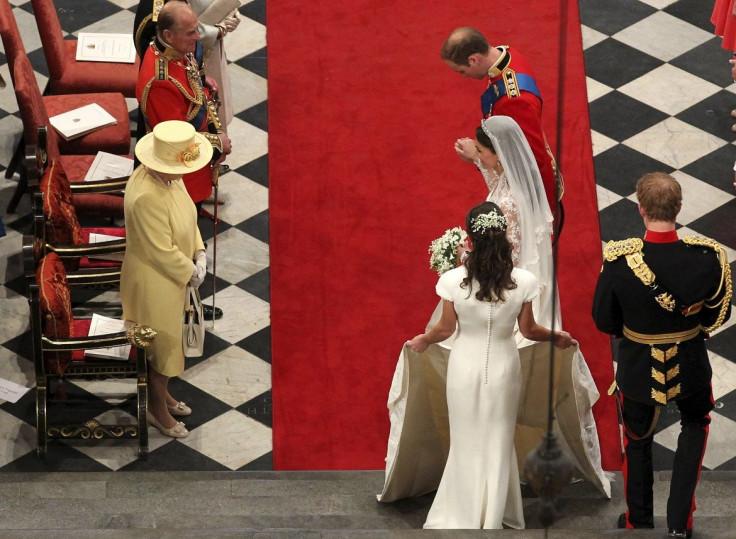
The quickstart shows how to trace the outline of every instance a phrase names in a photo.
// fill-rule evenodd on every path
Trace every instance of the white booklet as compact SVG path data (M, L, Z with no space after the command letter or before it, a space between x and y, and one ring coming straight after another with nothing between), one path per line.
M81 32L78 35L76 54L76 60L81 61L105 62L120 63L134 63L136 58L136 51L132 34L93 33Z
M90 167L85 176L84 181L94 181L111 179L130 176L133 170L134 161L130 158L113 154L107 152L99 151L96 155Z
M66 140L70 140L84 135L100 128L117 124L116 119L97 103L93 103L52 117L49 120L51 124L62 136Z
M110 241L114 240L118 240L125 239L118 236L114 236L105 234L97 233L89 233L89 243L91 244ZM122 262L125 253L121 252L119 253L115 253L103 255L96 255L92 258L98 259Z
M91 336L108 334L121 332L127 329L125 321L100 315L93 313L90 327L88 335ZM126 345L89 350L85 350L84 355L90 357L96 357L108 359L113 359L128 360L131 348L130 344Z

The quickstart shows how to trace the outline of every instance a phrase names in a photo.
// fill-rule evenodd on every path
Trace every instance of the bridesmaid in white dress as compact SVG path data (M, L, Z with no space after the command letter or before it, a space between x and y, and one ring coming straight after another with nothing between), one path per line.
M457 330L448 366L446 390L450 430L450 448L446 466L433 504L424 527L444 529L500 529L503 523L515 528L524 528L523 511L514 443L514 435L521 384L518 348L513 335L516 322L523 336L534 341L552 341L560 348L570 347L574 342L567 332L550 330L535 323L531 302L540 289L533 273L513 266L511 246L506 236L507 221L497 204L486 202L469 211L465 224L473 247L462 265L442 275L435 289L443 301L442 316L437 324L426 333L414 337L407 345L411 350L422 352L432 343L441 342Z

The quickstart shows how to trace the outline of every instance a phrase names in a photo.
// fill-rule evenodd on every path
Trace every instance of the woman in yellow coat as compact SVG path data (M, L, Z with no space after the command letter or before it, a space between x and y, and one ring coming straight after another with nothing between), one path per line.
M123 261L120 288L124 318L156 329L158 337L148 350L149 372L149 402L148 421L164 435L180 438L189 435L185 425L173 417L191 414L191 409L168 394L168 379L184 371L184 355L182 341L182 326L187 284L200 285L206 273L205 249L197 224L197 212L181 178L182 174L191 172L209 165L213 152L211 144L188 123L180 121L167 121L159 124L136 144L135 153L141 163L127 182L124 203L126 230L126 253Z

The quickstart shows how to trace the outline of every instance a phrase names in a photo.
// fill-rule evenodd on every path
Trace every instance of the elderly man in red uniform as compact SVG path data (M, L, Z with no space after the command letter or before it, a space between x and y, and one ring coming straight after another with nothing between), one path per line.
M214 164L219 165L231 151L231 141L221 128L216 107L210 100L210 89L214 84L203 85L203 76L196 53L201 53L197 16L185 1L168 1L160 10L156 26L156 36L143 57L136 88L136 94L148 133L159 123L168 120L181 120L189 123L198 131L204 134L214 149ZM213 169L209 166L182 176L188 193L199 210L203 201L211 195L213 184ZM203 305L205 319L221 318L222 310L208 305Z
M210 89L202 84L202 77L195 54L199 44L198 22L195 12L183 1L170 1L163 6L158 16L156 35L143 59L137 84L136 93L146 125L146 129L150 132L157 123L169 120L180 120L188 122L205 135L214 148L218 165L231 150L230 138L222 131L214 104L209 101ZM211 195L212 187L212 172L209 166L182 177L192 199L198 206Z
M556 163L547 143L542 124L542 99L529 64L519 52L508 46L491 47L484 35L472 27L462 27L454 30L442 45L441 56L448 67L464 76L480 80L488 77L488 88L481 97L481 106L484 118L494 115L503 115L511 117L519 124L531 147L541 174L550 208L554 210L557 201L563 195L563 186L560 180L559 190L556 195ZM456 141L455 148L460 158L473 163L477 157L473 139L465 138Z

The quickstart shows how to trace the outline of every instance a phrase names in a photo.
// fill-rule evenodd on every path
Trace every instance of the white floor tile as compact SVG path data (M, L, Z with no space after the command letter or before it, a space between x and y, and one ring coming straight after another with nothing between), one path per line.
M714 35L664 12L659 11L646 18L616 33L612 37L628 45L663 61L668 61L711 39Z

